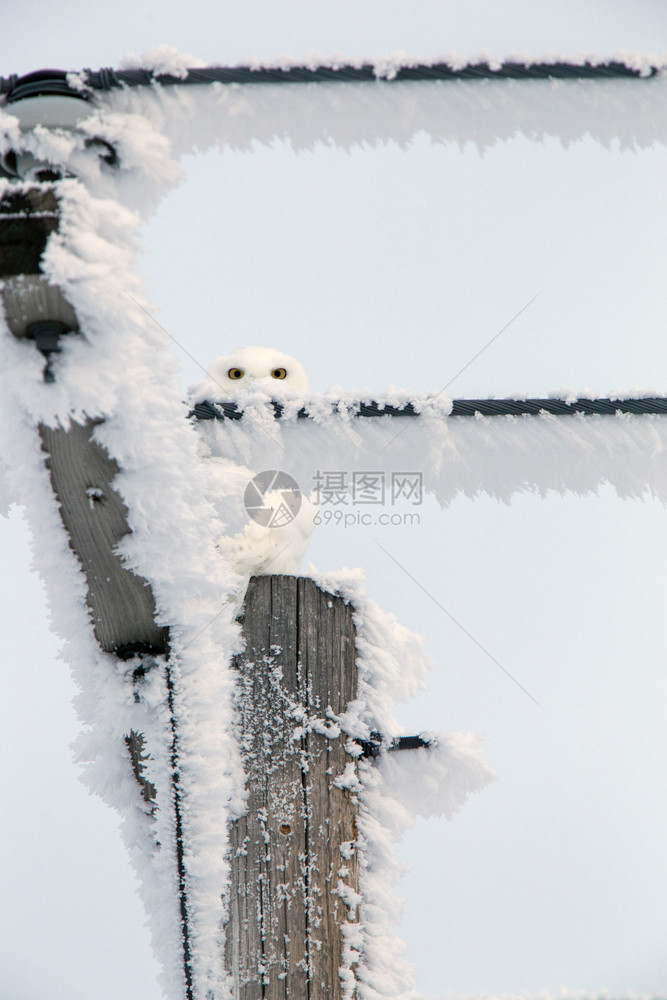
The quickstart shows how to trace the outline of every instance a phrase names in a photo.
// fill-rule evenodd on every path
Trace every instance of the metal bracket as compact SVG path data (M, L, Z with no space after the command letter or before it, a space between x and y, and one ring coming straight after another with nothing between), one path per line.
M371 731L369 740L354 740L362 749L361 757L374 759L379 757L382 752L389 752L431 747L432 741L425 739L421 735L398 737L394 738L387 742L379 731Z
M59 354L62 350L60 341L62 336L73 332L63 322L52 320L34 322L26 326L25 337L34 341L38 349L47 360L43 372L44 382L51 383L55 381L55 376L52 366L53 356Z
M26 133L38 125L75 132L81 121L89 116L95 104L89 90L77 90L70 84L67 72L60 70L45 70L14 78L3 104L7 111L18 118L21 130ZM57 164L38 160L28 151L7 150L0 160L0 174L13 180L33 179L42 182L55 180L71 175ZM98 136L91 136L84 140L85 147L97 151L100 160L113 168L119 163L117 151L108 141Z

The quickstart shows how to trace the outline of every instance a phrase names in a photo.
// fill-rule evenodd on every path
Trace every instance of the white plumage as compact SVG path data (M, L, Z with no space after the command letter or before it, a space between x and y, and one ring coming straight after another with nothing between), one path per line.
M319 508L303 495L292 480L295 489L273 488L275 483L265 484L261 492L260 504L264 515L264 521L246 505L246 509L252 518L242 531L232 536L222 536L216 546L227 559L244 582L236 598L242 600L250 576L261 574L297 574L314 528L314 520ZM211 364L208 375L216 384L223 398L233 400L246 393L257 390L276 400L305 394L309 387L308 377L298 361L275 349L254 346L241 348L218 358Z
M240 393L252 388L265 390L274 400L282 396L308 392L309 380L302 366L298 361L275 349L255 346L241 348L218 358L211 364L208 375L222 391L226 398L233 399Z
M276 527L266 527L251 519L243 531L233 536L224 536L218 540L218 549L232 564L236 573L247 580L253 575L274 574L294 574L298 573L314 527L314 520L319 508L303 496L296 516ZM284 491L277 491L265 495L265 504L278 512L284 501Z

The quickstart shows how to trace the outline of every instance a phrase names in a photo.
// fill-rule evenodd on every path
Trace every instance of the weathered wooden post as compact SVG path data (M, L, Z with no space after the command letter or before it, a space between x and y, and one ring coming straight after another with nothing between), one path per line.
M245 650L234 662L239 671L239 726L247 777L248 813L231 825L231 878L226 935L226 965L233 978L237 1000L304 998L338 1000L342 992L339 972L343 958L342 928L349 916L345 896L358 891L355 811L350 791L340 785L340 777L353 759L345 750L346 739L336 722L356 695L355 634L351 608L339 597L325 593L310 579L278 575L252 578L246 597L243 619Z
M168 647L168 629L155 624L155 602L147 581L127 569L114 549L123 536L129 532L128 511L112 484L120 468L93 436L99 420L88 420L83 424L72 421L67 428L39 425L39 433L64 527L87 579L87 600L98 644L106 651L125 657L138 653L164 654ZM45 381L53 377L49 367L50 355L59 350L59 337L79 335L75 313L60 289L48 283L41 271L41 259L48 238L59 226L58 200L51 185L12 189L0 202L0 278L5 279L1 294L9 329L17 338L33 340L45 356Z
M155 622L155 600L148 582L127 568L116 551L116 544L130 531L126 506L112 483L120 467L93 435L101 420L88 419L82 424L71 420L67 427L50 427L43 423L37 426L53 490L70 545L86 577L88 607L95 636L102 649L123 659L137 657L137 673L149 668L156 656L169 653L169 629ZM49 236L59 228L59 204L53 184L13 185L0 200L0 294L10 332L19 339L33 340L45 359L44 382L55 380L50 365L52 355L60 350L60 337L80 335L76 314L60 289L48 282L42 271L41 261ZM173 810L175 823L184 974L187 1000L193 1000L187 903L182 838L182 822L178 767L178 743L174 720L169 664L165 665L172 727L172 803L162 805ZM155 787L145 774L144 737L132 731L124 736L130 760L144 800L155 804Z

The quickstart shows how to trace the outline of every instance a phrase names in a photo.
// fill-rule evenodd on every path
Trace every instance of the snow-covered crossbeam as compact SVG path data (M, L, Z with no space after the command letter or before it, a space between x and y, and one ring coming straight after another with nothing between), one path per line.
M397 394L361 408L359 397L336 399L330 396L285 402L277 420L274 408L265 398L245 401L242 419L212 419L212 414L239 417L229 403L207 403L203 413L199 401L197 426L212 455L221 460L221 470L231 461L255 471L278 467L295 478L304 494L329 489L336 478L336 492L349 498L364 475L374 474L389 488L398 478L413 475L415 485L410 491L410 503L420 503L423 495L432 494L442 506L460 494L473 497L484 493L508 502L514 493L526 491L586 494L608 483L624 498L656 495L667 502L667 399L660 397L614 400L515 400L458 400L456 410L446 396L418 398ZM495 416L483 415L486 404ZM228 490L221 475L220 491ZM529 407L533 403L545 404L536 410ZM360 419L358 415L374 415L374 419ZM239 523L242 516L239 491Z

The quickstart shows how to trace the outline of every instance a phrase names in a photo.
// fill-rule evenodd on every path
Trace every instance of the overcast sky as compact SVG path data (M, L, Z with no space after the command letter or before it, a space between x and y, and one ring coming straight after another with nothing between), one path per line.
M625 503L604 489L598 497L520 496L509 505L459 498L444 512L429 500L419 525L373 533L330 528L315 534L309 556L320 569L366 565L370 596L427 639L435 665L428 692L397 713L408 728L479 732L500 781L468 804L454 822L420 821L399 849L406 865L404 934L422 995L580 990L667 996L664 954L667 808L664 722L663 506L656 501ZM658 113L655 146L634 150L585 138L565 144L554 137L535 142L525 135L487 145L441 140L427 124L402 147L394 140L293 149L303 122L295 121L282 142L255 140L249 152L221 149L182 158L186 178L143 225L140 269L160 321L178 341L184 389L216 355L250 342L276 346L300 358L318 392L330 387L439 391L508 323L506 331L449 386L453 395L543 394L564 386L595 391L667 388L664 182L667 152ZM2 732L4 801L10 803L1 835L5 860L0 983L1 1000L89 1000L93 986L99 1000L159 1000L144 920L113 815L80 785L68 745L78 732L67 665L59 660L19 514L0 522L4 558L2 644L6 675ZM667 10L661 2L356 3L195 3L166 12L158 3L54 4L28 2L3 13L0 76L46 67L118 66L124 54L171 44L210 64L311 54L378 58L402 50L426 60L448 52L505 54L667 53ZM378 541L545 706L541 711L379 550ZM405 106L399 94L382 127L385 136L399 135ZM619 133L634 127L623 84L617 103Z

